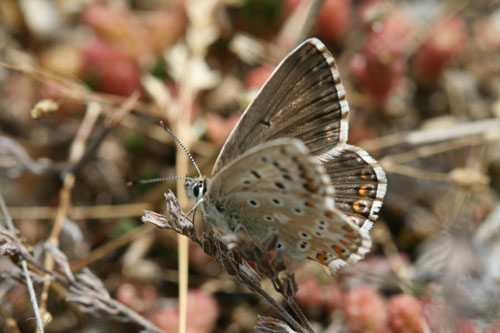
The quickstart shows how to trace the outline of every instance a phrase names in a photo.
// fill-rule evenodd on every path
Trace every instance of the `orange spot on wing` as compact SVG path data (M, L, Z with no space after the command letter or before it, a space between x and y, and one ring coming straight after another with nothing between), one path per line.
M325 216L330 219L333 219L334 215L333 211L327 211L326 213L325 211Z
M340 256L341 258L343 251L342 253L342 248L340 246L336 245L332 245L331 247L335 250L339 258Z
M361 213L361 209L359 200L354 202L353 202L352 206L355 212L360 213Z
M360 191L358 191L361 196L366 197L369 195L369 186L368 184L364 184L366 185L361 186L359 190Z
M324 253L317 253L316 256L316 260L321 263L323 264L325 261L326 257Z
M317 188L314 184L313 182L309 182L304 185L306 189L310 192L317 192Z
M347 233L351 233L353 232L352 228L346 225L342 227L344 231L349 232Z

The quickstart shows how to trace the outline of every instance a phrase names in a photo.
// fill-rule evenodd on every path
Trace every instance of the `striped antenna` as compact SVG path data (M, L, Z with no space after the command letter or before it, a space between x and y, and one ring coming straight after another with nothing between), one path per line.
M202 177L200 170L194 160L194 159L190 153L187 149L180 141L176 136L163 122L164 121L160 121L161 126L162 126L167 133L170 134L177 143L184 151L189 158L198 173L199 177Z
M185 180L194 180L194 179L190 177L178 176L174 176L170 177L163 177L150 179L140 180L130 181L126 184L130 187L132 186L145 184L152 183L161 182L165 181L182 179Z

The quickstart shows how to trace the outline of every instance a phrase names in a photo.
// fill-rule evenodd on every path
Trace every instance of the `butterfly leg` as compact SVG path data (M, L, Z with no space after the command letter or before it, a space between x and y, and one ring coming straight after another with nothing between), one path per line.
M252 235L243 224L239 223L237 224L236 224L234 228L233 233L237 234L237 233L241 232L245 234L249 237L255 242L256 242L260 241L251 236Z
M192 220L194 224L196 211L198 207L204 200L202 197L201 199L197 200L193 207L190 210L187 214L189 216L191 214L193 214Z

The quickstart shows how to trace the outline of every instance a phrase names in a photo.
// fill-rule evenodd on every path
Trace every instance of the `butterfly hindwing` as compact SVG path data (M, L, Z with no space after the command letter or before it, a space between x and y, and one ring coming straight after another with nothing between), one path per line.
M214 174L236 157L261 143L280 138L297 138L302 140L313 155L319 155L325 152L338 143L345 143L347 139L347 132L349 107L345 97L345 90L340 81L340 76L333 57L320 40L312 38L306 41L293 50L278 66L259 92L257 96L245 111L224 145L218 157L213 170Z
M334 269L348 262L356 262L370 249L371 243L368 233L360 228L334 207L333 188L324 169L318 161L308 153L307 149L301 141L294 139L280 139L263 144L234 160L223 168L209 183L208 191L204 198L203 209L206 218L223 229L233 232L241 230L246 231L255 241L262 241L272 232L278 233L278 248L291 257L316 260ZM225 222L229 225L221 227Z
M318 158L325 167L335 189L335 205L340 210L358 225L364 229L369 230L378 217L378 213L382 205L387 188L387 179L385 173L381 167L366 151L359 147L347 144L336 147Z

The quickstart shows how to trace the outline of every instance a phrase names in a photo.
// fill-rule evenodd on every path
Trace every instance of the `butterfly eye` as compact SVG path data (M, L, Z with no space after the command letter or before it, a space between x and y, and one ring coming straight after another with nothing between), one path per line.
M186 181L185 186L186 191L189 197L191 197L197 199L201 198L205 193L206 191L206 182L204 181L200 181L192 179Z
M193 186L193 194L195 198L199 198L198 197L200 193L200 190L202 186L200 183L198 183Z

